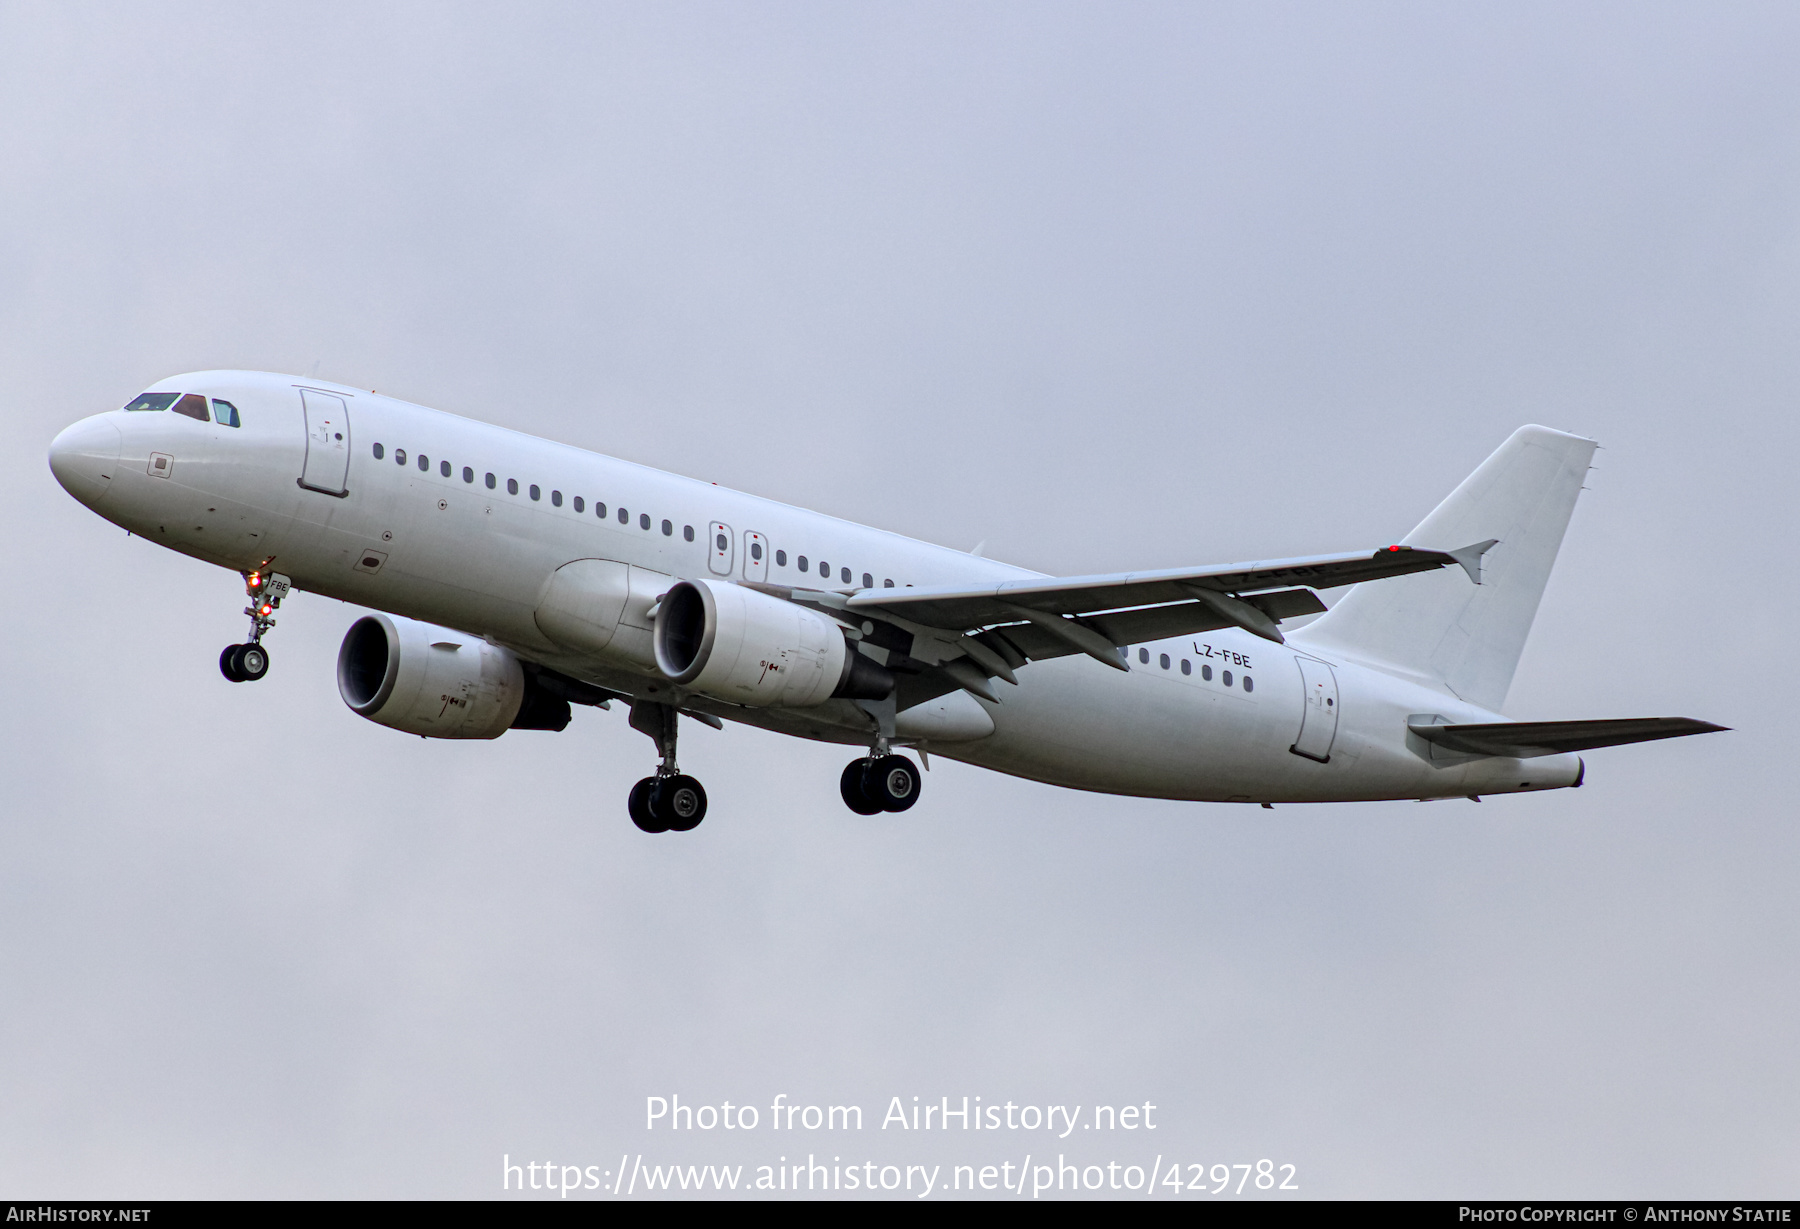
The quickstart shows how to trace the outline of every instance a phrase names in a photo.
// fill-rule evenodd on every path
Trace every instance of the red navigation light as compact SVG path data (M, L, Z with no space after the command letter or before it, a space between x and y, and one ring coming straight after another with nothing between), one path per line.
M266 604L261 607L261 613L266 616L271 613L273 608L271 605Z

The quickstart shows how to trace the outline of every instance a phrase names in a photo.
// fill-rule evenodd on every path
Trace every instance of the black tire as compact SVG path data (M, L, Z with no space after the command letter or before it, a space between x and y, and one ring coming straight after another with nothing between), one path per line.
M918 769L908 758L897 755L886 755L867 763L861 789L870 802L878 804L883 811L902 812L913 806L918 798L922 783Z
M683 774L663 779L658 783L652 797L652 812L667 821L668 831L687 832L697 827L705 817L707 809L707 796L698 779Z
M634 824L646 833L659 833L668 831L668 824L659 818L651 805L657 781L653 776L638 781L631 789L628 800L628 811Z
M233 664L243 681L260 681L266 674L269 667L269 657L266 649L257 644L245 644L238 647L233 659Z
M237 683L245 681L241 673L237 670L235 662L237 653L243 646L236 644L232 644L225 647L222 651L219 658L219 667L222 675L230 682Z
M845 767L840 780L840 790L844 803L855 813L866 816L878 813L883 808L864 792L864 782L865 770L871 761L858 758Z

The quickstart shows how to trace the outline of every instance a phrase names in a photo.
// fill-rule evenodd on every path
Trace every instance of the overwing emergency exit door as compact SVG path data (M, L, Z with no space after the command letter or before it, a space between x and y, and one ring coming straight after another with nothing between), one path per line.
M718 575L727 576L731 574L734 559L733 538L730 526L715 522L708 526L709 542L709 565L712 572Z
M745 531L743 538L745 552L743 571L745 579L754 582L766 582L769 564L767 543L764 535L753 531Z
M309 489L341 497L347 495L347 473L350 450L350 427L346 402L340 396L311 390L301 390L306 430L306 452L300 484Z

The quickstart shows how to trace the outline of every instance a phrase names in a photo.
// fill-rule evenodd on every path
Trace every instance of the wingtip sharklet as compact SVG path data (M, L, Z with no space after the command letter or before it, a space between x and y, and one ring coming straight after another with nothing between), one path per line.
M1482 585L1481 570L1481 562L1484 555L1493 547L1498 544L1499 539L1490 539L1456 549L1443 552L1461 566L1475 585Z

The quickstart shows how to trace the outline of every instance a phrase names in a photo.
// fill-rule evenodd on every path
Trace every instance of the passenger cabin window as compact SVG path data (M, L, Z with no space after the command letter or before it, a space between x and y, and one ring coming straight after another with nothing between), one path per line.
M630 517L628 510L623 507L617 508L617 521L622 525L629 525Z
M829 578L831 570L828 562L821 560L819 564L819 574L824 577Z
M1231 670L1224 670L1221 676L1221 680L1224 686L1229 688L1233 682L1233 676Z
M485 482L486 488L492 490L496 488L496 476L491 472L485 473Z
M1161 668L1165 670L1170 669L1171 661L1169 655L1165 654L1161 654L1159 659Z
M385 455L385 451L384 446L378 442L373 445L373 455L375 459L379 460L383 459Z
M507 490L510 495L517 495L519 491L519 486L516 479L509 478L506 483Z
M1211 681L1213 675L1213 671L1210 664L1202 664L1201 669L1201 676L1204 681Z
M176 401L180 394L172 393L148 393L142 394L124 407L126 411L165 411Z
M1242 685L1244 690L1248 693L1254 691L1253 677L1247 675L1242 677Z
M895 582L890 578L884 578L883 585L884 588L895 588Z
M584 497L578 496L574 496L572 503L573 510L577 513L583 513L586 509Z
M1191 675L1192 670L1191 663L1188 659L1182 659L1180 663L1180 670L1183 675Z
M784 550L777 550L775 553L775 561L777 566L785 568L787 565L787 557Z
M1141 664L1148 664L1149 660L1149 654L1147 649L1141 648L1138 651L1139 660Z
M865 573L862 576L862 588L873 588L873 579L871 574Z
M449 462L444 461L440 463L440 476L444 478L449 478L452 474L452 467Z
M553 490L551 494L551 501L553 506L557 507L561 507L563 503L563 496L560 490Z
M404 466L406 462L407 455L404 449L395 449L395 456L397 465Z
M474 480L474 472L471 467L465 466L462 471L463 482L472 484Z
M212 404L214 420L221 425L236 428L241 427L241 421L236 407L227 401L213 399Z
M750 548L750 553L753 561L760 562L763 558L764 553L762 545L758 542L752 541Z
M417 459L417 468L422 472L428 472L430 467L429 459L426 455L420 454Z
M661 523L661 531L664 536L672 536L673 528L672 522L665 518Z
M797 565L800 570L805 571L809 570L809 564L806 556L802 555L797 557Z
M651 527L651 518L646 514L640 514L639 519L640 530L648 531Z
M529 496L531 500L536 501L540 500L541 496L540 488L535 484L531 484L529 488Z
M172 408L174 412L190 417L202 422L210 421L205 397L193 394L189 394L181 397Z
M690 525L685 525L683 529L684 540L691 543L695 540L695 533L694 528Z
M607 514L607 505L603 502L597 502L595 505L595 511L598 518L604 519Z

